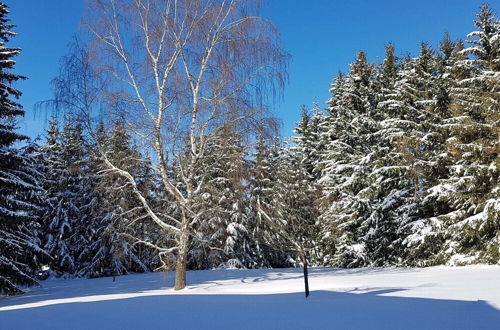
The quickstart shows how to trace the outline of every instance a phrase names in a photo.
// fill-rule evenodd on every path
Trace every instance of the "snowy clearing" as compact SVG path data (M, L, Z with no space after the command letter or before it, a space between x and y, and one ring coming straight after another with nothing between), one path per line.
M112 278L55 280L42 281L42 287L33 289L21 296L0 298L0 329L219 329L500 329L500 266L470 266L466 267L437 267L421 269L387 268L344 269L314 268L310 270L311 297L304 299L302 269L190 271L188 275L189 288L179 292L172 291L174 273L159 273L137 274L119 277L113 283Z

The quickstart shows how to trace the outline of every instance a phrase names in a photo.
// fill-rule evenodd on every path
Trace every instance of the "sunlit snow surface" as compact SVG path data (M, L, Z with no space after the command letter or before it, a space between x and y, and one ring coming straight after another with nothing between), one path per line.
M179 292L172 291L173 273L151 273L117 277L114 283L111 278L92 279L50 280L42 282L42 287L30 289L28 293L14 297L0 298L0 329L230 329L500 329L500 266L471 266L467 267L438 267L422 269L374 268L343 270L323 268L310 269L311 296L307 299L302 296L303 280L301 269L192 271L188 273L189 288Z

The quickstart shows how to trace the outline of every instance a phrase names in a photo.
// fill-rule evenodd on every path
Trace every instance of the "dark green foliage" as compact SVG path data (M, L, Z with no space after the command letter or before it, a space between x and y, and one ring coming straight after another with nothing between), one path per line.
M279 164L279 147L277 139L267 139L261 134L256 143L250 178L251 196L250 206L254 223L252 230L252 236L257 255L259 256L259 263L263 266L279 267L290 266L288 251L284 251L279 247L286 245L283 240L278 231L273 228L269 220L276 221L280 221L282 218L280 213L285 207L282 200L277 197L277 193Z
M197 211L200 215L195 224L195 234L191 261L194 268L232 267L254 267L258 265L258 261L252 249L250 237L251 233L249 226L248 197L247 193L248 169L245 157L245 148L238 133L228 129L216 137L211 139L207 148L207 155L201 164L200 173L197 180L207 180L204 189L200 190L197 197Z
M325 263L345 267L392 264L429 265L443 263L458 264L498 260L500 209L499 164L500 92L500 24L490 8L484 5L474 25L479 29L468 35L467 46L445 35L437 52L422 42L418 57L397 59L393 45L386 46L386 57L380 66L369 64L364 53L360 52L346 75L339 75L333 85L327 111L315 126L319 128L321 139L310 134L311 115L304 112L296 130L298 145L307 150L306 155L316 155L312 172L316 174L315 181L322 185L324 195L320 198L321 212L322 251ZM319 146L314 152L309 151L310 145Z
M135 220L144 217L144 213L135 195L125 180L121 176L105 173L106 167L103 161L104 156L116 166L132 174L146 197L152 187L148 184L149 177L146 169L148 164L142 157L133 144L130 136L121 120L115 120L112 125L110 134L106 134L104 123L98 127L96 139L99 144L99 151L106 153L102 156L97 149L92 151L92 171L94 180L94 193L99 202L95 212L93 234L89 247L88 260L82 267L78 274L87 277L95 277L126 274L131 271L136 272L148 271L148 266L151 262L144 252L150 248L136 244L139 237L143 240L149 239L141 237L137 232L147 232L149 228L147 218L140 221Z
M17 101L22 94L19 90L15 89L13 85L16 81L25 79L27 78L11 72L15 65L14 57L20 55L21 48L11 48L6 45L15 34L12 30L15 26L9 23L10 21L7 17L9 10L7 4L0 3L0 69L0 147L6 147L10 146L15 142L28 139L25 137L15 132L18 116L24 116L24 111L21 106Z
M27 140L27 138L15 132L19 115L23 116L24 112L17 100L21 95L20 91L14 88L14 83L25 78L11 72L15 65L14 57L20 54L20 48L11 48L6 45L15 34L12 29L14 25L10 24L7 16L9 12L8 8L4 3L0 3L0 293L9 295L22 292L19 286L38 284L34 276L39 265L39 259L44 253L40 248L37 236L38 226L38 216L43 206L43 191L40 184L42 174L37 163L39 155L36 145L31 144L19 150L14 148L14 143Z
M49 267L59 274L67 273L72 274L78 270L83 250L88 246L89 242L86 232L88 224L94 220L93 206L95 202L92 190L92 180L90 172L90 160L88 156L88 145L84 136L82 123L68 116L65 120L62 132L60 132L55 120L51 121L48 131L47 145L43 148L45 159L46 177L45 186L49 206L44 217L45 234L44 245L47 250L53 257Z

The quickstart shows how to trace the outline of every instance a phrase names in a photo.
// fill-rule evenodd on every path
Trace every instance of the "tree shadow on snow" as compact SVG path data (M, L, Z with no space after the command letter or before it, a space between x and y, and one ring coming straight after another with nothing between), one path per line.
M39 301L53 299L62 299L85 296L132 293L152 290L171 289L174 285L174 272L152 272L143 274L132 274L125 276L117 276L115 281L110 277L91 279L52 279L40 282L42 286L27 288L26 293L18 296L8 297L0 297L0 307L18 304L35 303ZM189 287L194 288L206 284L210 286L219 286L221 281L231 280L252 281L263 281L282 280L284 275L288 279L294 279L303 277L301 268L291 269L284 269L220 270L211 270L189 271L187 275ZM332 269L324 268L311 268L310 277L318 276L327 273L332 273Z
M0 329L15 329L125 329L260 329L498 329L500 322L500 311L482 301L475 302L465 301L381 296L403 289L383 289L361 294L320 291L314 291L308 299L304 298L302 293L248 295L232 294L220 295L180 294L141 297L83 303L69 303L0 312Z
M115 281L110 277L91 279L53 279L41 282L41 287L29 288L27 293L17 296L0 298L0 309L5 306L34 303L54 299L63 299L101 295L122 294L132 294L147 291L172 289L174 285L174 272L154 272L156 273L134 274L123 276L118 276ZM279 280L303 279L303 270L299 268L278 269L226 270L211 270L189 271L187 275L189 288L194 289L202 285L207 288L225 285L220 281L237 280L243 283L268 282ZM382 268L335 269L329 268L314 267L309 269L309 277L312 281L316 277L327 274L337 276L375 274L380 272L389 273L402 273L415 270L400 268Z

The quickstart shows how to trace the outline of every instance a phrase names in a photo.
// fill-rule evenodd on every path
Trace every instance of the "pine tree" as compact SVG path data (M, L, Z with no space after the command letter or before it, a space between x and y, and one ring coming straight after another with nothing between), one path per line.
M137 223L136 219L142 217L144 213L134 194L123 178L116 176L101 174L102 170L106 168L102 161L102 155L93 150L92 163L93 163L91 172L95 178L94 195L100 201L93 218L92 235L88 249L88 262L82 266L79 274L86 277L113 276L126 274L131 271L149 271L148 261L144 261L138 254L139 248L136 244L138 239L148 242L142 231L148 226L143 223ZM97 130L97 142L108 158L112 163L131 173L136 177L146 179L140 175L142 157L132 143L131 137L127 132L122 120L114 120L109 137L102 122ZM140 181L139 186L146 184Z
M318 251L317 250L318 218L319 214L316 201L319 193L318 186L312 179L307 169L304 165L303 156L297 147L291 147L285 144L280 148L279 153L276 192L276 199L282 202L276 205L284 208L279 210L280 218L275 220L276 226L279 230L279 234L284 238L284 249L290 251L299 260L306 265L313 260L317 260Z
M438 119L431 110L435 103L434 93L434 85L436 74L436 58L433 51L423 42L418 57L405 59L395 77L394 71L383 68L384 75L389 74L388 84L384 91L383 100L379 105L380 112L383 118L379 135L382 148L378 158L377 165L372 175L376 183L377 207L374 216L376 230L369 239L375 254L374 259L385 260L384 263L403 263L404 256L402 244L410 244L405 241L409 226L415 225L415 221L418 220L418 205L428 180L427 171L435 165L430 163L435 147L437 137L434 131L434 127ZM392 49L388 48L385 64L394 68L394 64L387 64L393 61Z
M449 162L447 169L448 173L433 187L428 191L427 200L439 202L442 208L434 218L439 227L442 239L442 250L436 257L438 261L451 263L490 262L496 263L500 258L499 245L499 177L500 105L500 23L488 6L484 4L474 23L478 30L470 33L467 42L470 46L466 47L454 56L454 66L449 74L454 80L452 87L450 108L452 115L445 121L450 133L446 143L446 156Z
M51 263L53 271L69 267L74 264L73 258L69 254L69 247L67 247L65 239L71 229L68 219L64 214L63 197L64 184L62 181L67 175L63 161L62 147L60 139L59 129L57 125L57 121L54 117L49 123L47 134L47 140L42 149L44 155L45 175L44 187L47 193L47 201L48 207L46 212L43 217L44 248L49 252L54 259Z
M294 133L297 134L293 141L296 143L298 152L302 155L301 158L304 166L309 174L312 181L316 181L320 178L322 169L321 159L327 143L325 131L327 131L325 114L320 109L316 103L313 107L312 111L303 106L301 113L301 119L297 124Z
M16 62L12 59L21 53L21 48L10 48L5 45L17 34L10 30L16 26L9 23L10 21L7 17L9 10L6 4L0 2L0 24L1 28L0 37L0 45L1 49L0 58L0 68L1 72L0 77L0 120L0 147L9 147L14 143L28 138L15 132L18 116L24 116L24 111L19 103L15 102L23 94L18 90L11 85L17 81L26 79L26 77L15 74L9 71L14 68Z
M82 123L73 117L66 116L63 129L60 133L56 121L52 120L49 126L47 144L44 148L46 163L46 189L50 206L44 216L44 222L46 227L45 247L53 258L50 267L58 275L68 274L73 275L77 274L80 266L84 264L90 256L86 252L91 243L91 238L88 234L93 232L94 214L93 210L97 202L93 193L88 144L84 135Z
M457 72L457 63L464 58L460 54L463 47L462 41L452 41L448 34L444 35L439 48L440 52L435 59L435 70L430 80L430 91L426 109L434 120L427 124L431 124L422 144L426 151L421 157L422 163L423 185L424 191L420 194L416 211L413 211L413 220L406 222L406 226L402 230L405 237L403 241L405 263L411 265L430 265L442 262L438 256L444 241L443 232L444 224L439 215L448 212L449 208L446 202L440 197L432 192L441 182L449 177L448 167L453 164L447 153L447 144L453 125L453 115L452 90L456 84Z
M257 263L253 256L249 240L248 219L248 198L246 193L248 178L247 162L245 160L245 151L239 134L232 129L227 129L211 140L207 148L207 155L200 165L207 170L199 171L206 181L205 188L199 194L197 201L200 216L196 223L193 256L192 260L196 268L231 267L254 267Z
M143 264L152 270L171 270L173 266L173 258L172 253L168 251L168 247L175 246L174 238L169 234L162 231L158 231L156 226L149 217L144 218L150 221L136 221L146 216L143 211L142 214L133 218L133 225L129 226L131 233L134 237L141 237L146 244L134 242L134 253ZM165 213L175 217L178 212L177 206L163 189L158 177L152 169L152 162L147 153L141 156L141 161L137 163L137 169L133 170L137 172L137 182L138 188L158 214ZM159 254L156 248L148 244L153 242L156 247L167 247L167 251L163 250ZM143 271L138 269L139 263L133 262L133 271ZM138 147L132 144L132 150L138 150ZM170 175L175 176L170 169Z
M11 48L6 45L15 34L11 29L15 26L10 24L7 16L9 12L7 5L0 3L0 294L16 294L21 292L18 286L23 285L37 285L34 275L39 265L37 256L43 253L38 244L36 236L36 215L40 210L40 196L43 195L39 184L40 176L32 153L33 149L29 146L21 150L13 149L14 143L27 140L26 137L15 132L18 117L24 115L21 105L16 100L21 96L21 92L13 87L14 82L27 78L11 72L15 65L14 57L20 54L20 48Z
M267 267L282 267L291 265L290 255L287 251L283 251L278 247L286 245L279 233L269 224L277 221L281 221L282 217L282 212L286 207L283 200L278 199L278 192L279 178L278 174L279 158L279 144L276 138L270 141L264 135L260 134L256 142L251 171L250 183L251 189L251 199L250 204L251 214L250 216L254 223L252 227L252 237L260 265Z
M324 151L322 176L320 182L323 186L324 192L321 221L323 225L323 243L327 258L326 262L333 265L353 267L370 263L365 244L361 239L369 229L366 224L372 212L371 197L366 188L370 186L368 175L371 171L373 164L373 158L377 152L375 140L378 129L376 108L380 91L377 68L373 65L368 63L364 52L359 52L356 61L351 64L349 73L345 76L341 75L337 78L331 90L332 97L328 102L328 112L327 125L329 129L325 133L325 140L329 142Z
M11 295L23 292L18 286L37 285L36 274L42 263L47 261L49 257L41 247L39 238L40 232L39 216L43 212L45 204L44 193L41 183L44 177L38 162L39 157L38 148L35 144L30 144L20 150L9 148L0 148L0 155L3 161L11 157L15 159L17 169L10 169L0 166L0 179L3 183L7 183L0 188L0 194L1 202L5 201L7 206L15 205L14 209L10 211L6 208L0 206L0 293ZM14 182L15 191L7 191L10 182Z

